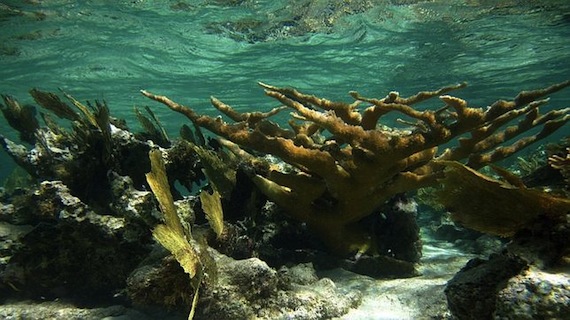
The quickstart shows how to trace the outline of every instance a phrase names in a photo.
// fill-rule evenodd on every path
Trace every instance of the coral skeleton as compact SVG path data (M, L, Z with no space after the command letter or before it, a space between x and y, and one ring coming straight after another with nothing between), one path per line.
M538 109L549 101L544 97L570 85L570 80L537 90L520 92L512 101L499 100L486 107L472 107L464 100L446 93L466 87L465 83L449 86L433 91L427 91L405 98L393 91L381 99L367 98L356 92L349 93L355 100L350 103L333 101L302 93L293 88L283 88L260 83L267 95L279 101L283 106L266 113L241 113L212 96L211 104L231 119L231 124L221 118L198 114L195 110L162 96L142 90L142 94L186 116L192 123L236 144L232 149L241 152L245 150L274 155L292 166L295 170L281 170L274 166L266 173L253 173L251 178L267 197L285 209L290 216L303 222L337 255L375 253L376 245L374 232L362 220L371 215L387 200L398 194L438 184L445 171L441 161L462 161L470 168L477 169L505 158L554 132L569 121L570 108L556 109L541 114ZM397 113L407 117L399 122L412 126L406 130L385 127L379 123L387 115ZM284 108L293 109L289 128L283 128L268 119ZM438 97L443 104L439 109L417 108L417 104ZM456 144L438 153L438 147L450 143Z

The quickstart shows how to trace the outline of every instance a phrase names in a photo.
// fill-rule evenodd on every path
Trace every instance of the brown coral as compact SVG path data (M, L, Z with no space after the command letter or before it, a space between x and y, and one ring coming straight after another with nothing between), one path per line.
M213 98L211 103L236 122L226 123L221 119L198 114L192 109L164 97L142 90L143 95L164 104L173 110L183 114L195 124L237 144L246 149L274 155L297 169L285 172L275 168L265 175L253 175L253 181L269 198L287 210L291 216L304 222L327 244L332 251L341 255L357 252L375 251L375 236L362 219L370 215L386 200L400 193L436 184L443 171L443 166L434 160L466 160L469 167L476 169L505 158L536 141L544 138L565 124L570 118L569 109L553 110L541 115L538 108L549 100L541 98L570 85L570 80L541 90L523 91L511 101L499 100L485 108L469 106L465 100L444 94L450 91L463 88L466 84L458 84L404 98L394 91L381 99L366 98L355 92L350 92L355 101L351 103L337 102L301 93L294 89L276 87L261 83L267 95L295 111L292 122L301 119L304 124L285 129L267 119L273 112L258 117L240 116L230 107ZM406 117L401 122L414 125L408 130L391 129L379 125L379 121L388 113L398 113ZM438 96L444 104L440 109L420 111L413 105ZM456 139L459 144L438 154L437 147ZM527 131L539 127L538 133L524 136ZM357 107L366 103L367 107L361 113ZM518 123L507 126L516 119L520 119Z

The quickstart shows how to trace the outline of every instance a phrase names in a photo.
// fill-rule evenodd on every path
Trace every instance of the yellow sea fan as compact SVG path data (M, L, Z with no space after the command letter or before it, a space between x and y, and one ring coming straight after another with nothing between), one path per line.
M166 225L160 224L155 227L152 232L155 239L170 252L171 252L184 270L185 272L189 274L191 278L194 278L198 272L201 264L199 257L194 249L186 239L179 234L175 232Z
M200 194L200 199L202 208L211 227L219 238L223 231L224 226L223 221L223 213L220 193L216 190L211 194L206 191L207 190L202 190Z

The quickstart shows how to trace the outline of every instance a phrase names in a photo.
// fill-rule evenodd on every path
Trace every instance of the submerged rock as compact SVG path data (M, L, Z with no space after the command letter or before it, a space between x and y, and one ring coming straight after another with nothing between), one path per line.
M500 254L493 254L488 260L476 259L472 260L448 282L446 290L449 308L456 319L564 319L568 316L570 296L569 252L568 241L570 230L568 223L555 224L545 220L534 225L533 229L518 233Z
M502 283L504 283L511 277L519 273L526 265L524 261L515 257L510 257L499 255L494 255L489 260L475 259L471 260L466 266L449 281L445 290L449 308L454 316L459 319L489 319L495 309L496 300L495 297Z
M264 262L256 258L241 260L234 260L218 254L215 258L219 268L219 281L217 285L205 292L202 298L203 304L199 311L198 319L244 319L248 318L263 319L327 319L341 316L360 303L361 295L355 291L345 292L338 289L332 280L327 278L317 279L311 264L306 264L291 268L282 267L278 272L270 267Z
M271 268L264 262L256 258L236 260L222 254L211 248L210 253L216 262L218 269L217 282L210 282L200 290L196 319L328 319L341 316L360 304L361 294L356 291L339 289L332 280L325 278L318 279L312 264L302 264L288 268L284 266L278 270ZM135 305L143 309L152 306L170 306L170 308L185 309L189 306L192 290L187 276L172 258L166 257L139 267L129 276L128 287L129 296Z
M13 245L2 253L2 264L0 268L0 298L12 297L53 299L65 296L81 304L91 304L100 301L112 301L113 297L124 285L126 277L139 262L148 250L145 245L151 237L141 224L123 217L98 214L76 197L71 195L68 188L59 181L44 181L38 187L21 196L15 201L11 214L3 214L3 229L8 230L6 238L11 238Z
M80 308L72 304L61 302L44 302L40 303L28 301L3 304L0 310L0 318L5 319L23 319L32 320L55 319L78 320L99 320L103 319L108 320L147 320L158 319L169 320L184 319L180 314L162 311L154 311L145 312L120 305L114 305L105 307L93 308Z
M496 299L496 308L494 314L494 319L518 319L522 320L541 319L562 319L567 318L570 313L570 269L560 270L553 272L542 271L535 268L531 268L523 273L509 279L505 287L498 292Z
M544 271L534 267L526 268L524 262L519 259L497 255L486 261L472 261L449 282L446 289L446 293L450 310L456 319L565 319L570 311L570 279L568 268L554 271Z

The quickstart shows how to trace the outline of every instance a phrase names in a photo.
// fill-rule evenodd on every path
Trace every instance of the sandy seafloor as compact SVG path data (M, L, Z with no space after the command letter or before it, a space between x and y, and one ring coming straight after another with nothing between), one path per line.
M447 281L464 266L466 262L475 256L466 254L446 243L434 242L423 246L423 256L418 269L421 275L413 278L387 280L383 279L374 279L337 269L326 274L341 288L356 289L363 293L362 305L340 318L345 320L354 319L362 320L369 319L444 319L451 316L448 310L444 291Z

